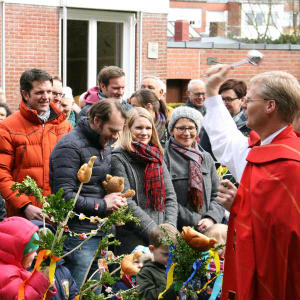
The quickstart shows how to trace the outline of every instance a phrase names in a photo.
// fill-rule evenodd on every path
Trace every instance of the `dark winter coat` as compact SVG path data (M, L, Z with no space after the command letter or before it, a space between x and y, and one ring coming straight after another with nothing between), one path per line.
M165 290L167 281L166 268L165 266L157 262L151 262L144 263L144 265L140 271L137 275L137 288L140 296L147 300L157 300L159 294ZM172 285L164 294L162 300L176 300L176 294L173 287Z
M82 118L74 129L67 135L63 137L55 147L50 157L50 183L53 193L56 193L60 188L64 188L64 199L67 200L74 198L78 190L80 183L77 177L77 172L83 164L88 162L91 156L98 156L95 161L91 178L89 182L83 185L80 195L75 206L75 212L79 213L83 213L88 216L104 216L106 212L106 203L104 199L106 193L102 186L102 182L105 180L106 174L109 174L111 170L111 151L110 147L102 147L99 142L100 137L89 125L87 118ZM79 220L77 216L69 221L70 229L80 233L89 231L96 228L96 224L93 224L86 220Z

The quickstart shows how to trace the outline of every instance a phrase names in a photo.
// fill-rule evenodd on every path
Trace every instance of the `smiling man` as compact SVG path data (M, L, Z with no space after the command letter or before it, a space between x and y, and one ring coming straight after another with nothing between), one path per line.
M83 213L88 216L97 216L104 217L109 213L116 210L127 203L120 193L114 193L107 195L101 184L106 178L106 174L111 174L111 149L108 144L111 139L116 139L119 133L123 128L126 116L119 101L115 99L110 98L99 101L90 107L89 114L89 118L82 117L75 128L70 133L60 140L51 154L50 161L50 184L53 192L55 193L61 188L65 189L63 197L67 201L75 196L78 190L80 183L77 178L77 173L79 169L83 164L88 162L91 156L96 156L97 158L94 164L91 180L87 183L83 185L80 195L75 206L75 210L78 214ZM98 234L82 246L79 250L75 251L71 261L68 265L78 286L81 286L85 273L103 234ZM97 229L97 225L86 220L80 220L75 216L68 224L72 232L81 233ZM76 236L68 236L66 240L65 245L71 249L77 246L82 240ZM94 265L93 270L98 266Z
M37 183L39 187L43 189L45 196L51 192L49 184L49 158L52 150L60 138L71 130L72 126L66 121L64 116L51 101L52 93L52 78L47 72L37 69L26 70L21 76L20 81L20 90L22 98L20 105L20 110L11 115L0 123L0 193L6 201L7 216L22 216L28 219L35 219L42 220L41 213L41 204L32 197L24 195L17 197L15 192L11 192L11 187L15 181L21 182L27 175L33 178Z
M226 248L224 278L222 290L222 299L300 299L300 293L300 174L300 141L291 124L300 107L300 87L297 79L287 72L277 71L268 72L257 75L250 80L250 87L242 107L246 110L247 120L247 127L252 129L249 140L238 130L231 116L226 108L218 91L219 87L225 79L232 66L216 66L209 70L206 88L206 101L207 113L204 119L204 125L210 139L215 156L222 164L226 165L240 184L235 198L231 207Z
M98 85L89 89L85 94L83 98L84 103L84 107L79 114L79 118L87 115L87 112L91 105L103 99L109 98L110 99L117 99L120 103L125 111L128 111L132 106L126 102L123 98L125 90L125 74L123 70L117 66L106 66L101 69L97 77Z
M200 79L194 79L189 82L187 90L187 94L189 98L186 104L185 105L193 108L196 109L204 116L206 112L206 109L204 105L205 97L205 83Z

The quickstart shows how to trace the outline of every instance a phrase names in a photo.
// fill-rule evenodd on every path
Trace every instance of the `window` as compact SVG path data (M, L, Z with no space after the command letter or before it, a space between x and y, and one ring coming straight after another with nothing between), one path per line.
M254 14L252 13L247 13L245 14L246 16L246 21L247 25L254 25Z
M62 66L66 65L66 84L72 88L74 96L80 95L89 88L97 85L97 75L101 68L108 65L116 65L122 68L126 75L126 95L131 93L134 89L135 75L135 15L131 13L112 12L96 10L67 9L67 55L66 62L62 61Z
M265 24L265 18L263 13L257 13L255 17L256 24L257 26L261 26Z

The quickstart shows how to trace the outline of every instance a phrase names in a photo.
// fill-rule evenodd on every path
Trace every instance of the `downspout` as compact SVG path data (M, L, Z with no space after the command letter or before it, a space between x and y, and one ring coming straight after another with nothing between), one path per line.
M1 86L3 90L3 91L6 95L5 90L5 0L2 0L2 6L1 15L2 19L1 30L1 74Z
M62 0L63 14L63 41L62 45L63 49L63 76L62 80L63 86L67 86L67 12L66 1Z
M143 23L143 13L144 12L140 11L139 16L139 78L138 83L139 81L139 86L136 88L139 89L142 81L142 41Z

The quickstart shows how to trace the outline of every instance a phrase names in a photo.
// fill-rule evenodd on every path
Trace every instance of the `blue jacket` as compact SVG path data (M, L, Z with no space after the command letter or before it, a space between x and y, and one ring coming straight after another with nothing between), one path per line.
M76 213L83 213L88 216L105 216L106 210L106 203L104 199L106 193L102 186L102 182L105 180L106 174L110 174L111 170L111 150L109 146L103 148L99 142L100 136L96 131L92 130L86 117L79 120L78 125L68 134L59 141L52 152L50 158L50 185L53 193L56 193L60 188L64 188L64 199L67 201L75 196L78 190L80 183L77 177L77 172L83 164L88 162L91 156L97 156L90 181L83 185L80 195L76 203L75 208ZM71 230L80 233L87 232L97 228L96 224L91 223L87 220L80 220L76 216L69 221L69 226Z

